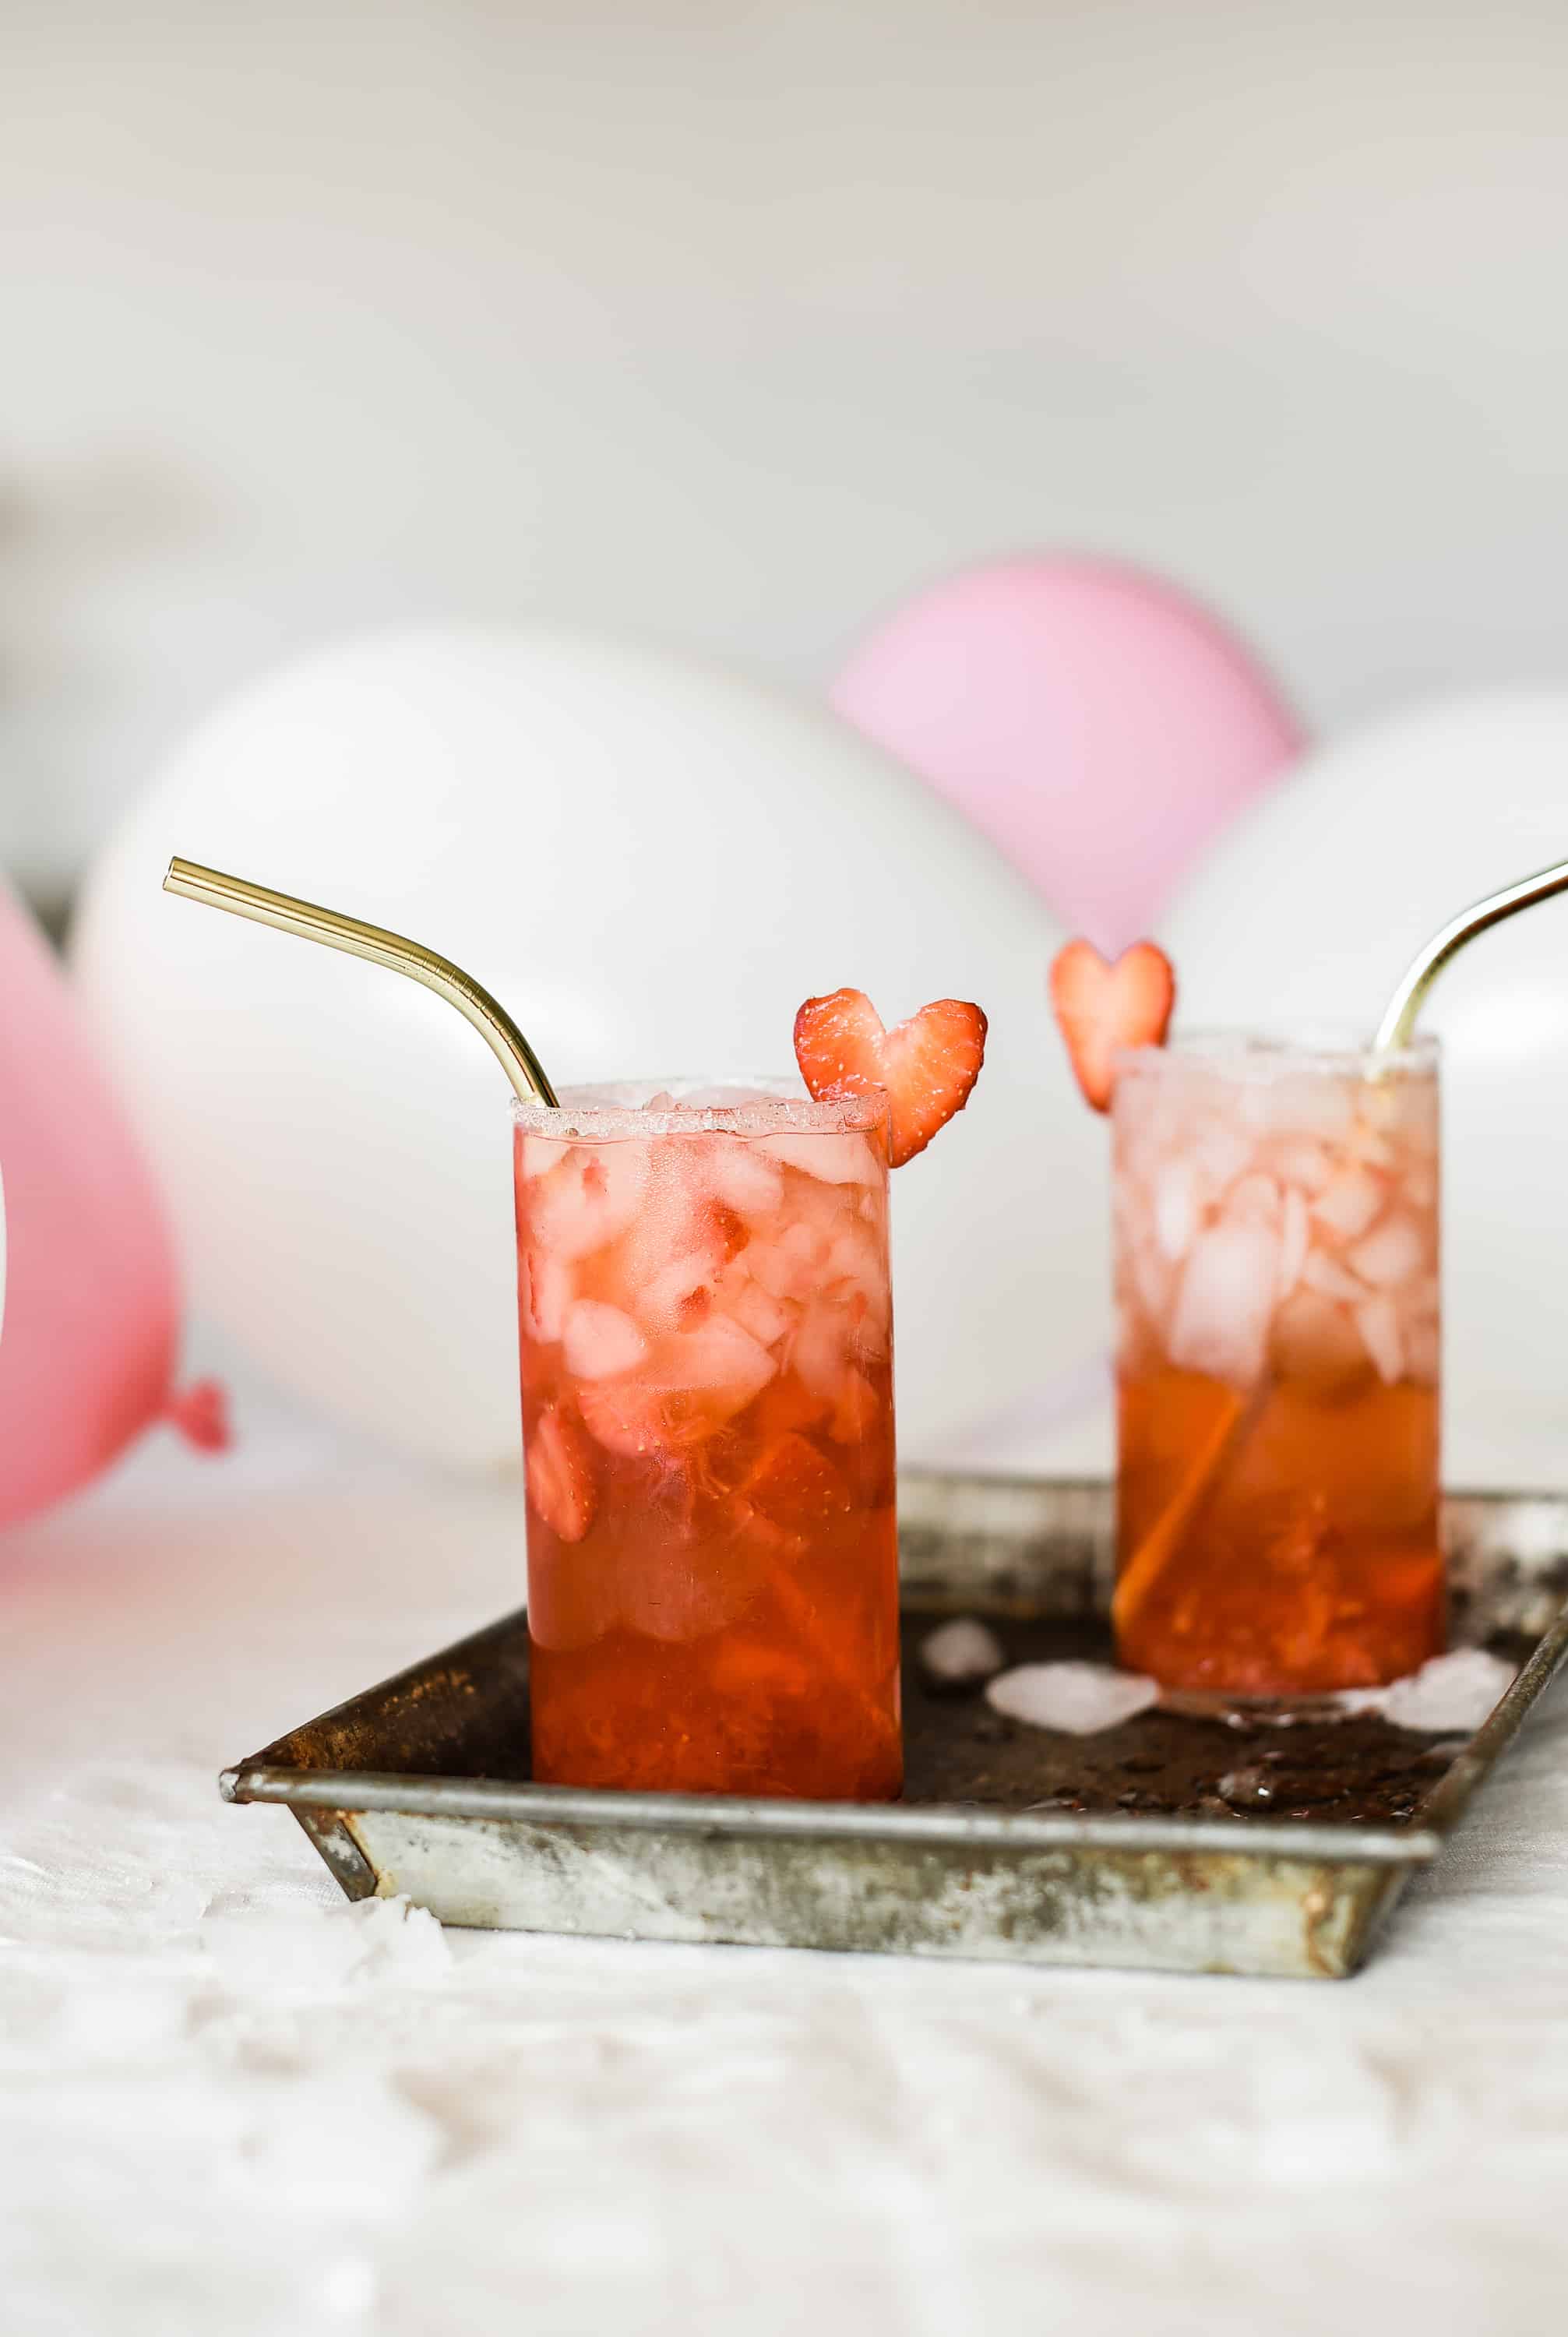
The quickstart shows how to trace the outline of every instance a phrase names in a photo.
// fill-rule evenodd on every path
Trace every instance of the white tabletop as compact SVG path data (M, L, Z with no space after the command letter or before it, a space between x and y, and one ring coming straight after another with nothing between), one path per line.
M785 2337L957 2337L1012 2331L1224 2332L1420 2330L1425 2337L1507 2337L1547 2327L1568 2270L1568 1697L1560 1682L1436 1873L1416 1882L1371 1968L1341 1986L1031 1970L448 1932L396 1903L348 1906L285 1811L222 1806L213 1780L223 1764L520 1599L523 1525L514 1495L416 1476L245 1398L236 1454L202 1463L160 1432L109 1482L0 1542L8 1687L0 1706L0 2132L6 2337L315 2337L318 2332Z

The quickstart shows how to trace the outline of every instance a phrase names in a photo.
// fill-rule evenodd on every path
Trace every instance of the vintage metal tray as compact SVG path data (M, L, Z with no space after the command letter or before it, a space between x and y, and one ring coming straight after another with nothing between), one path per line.
M978 1694L958 1697L926 1686L916 1652L938 1616L968 1612L989 1619L1014 1662L1107 1651L1111 1501L1104 1485L913 1474L900 1487L906 1655L907 1793L895 1807L598 1792L529 1783L526 1618L515 1613L286 1736L222 1776L228 1800L287 1804L350 1897L406 1892L450 1924L599 1935L1239 1973L1339 1977L1354 1970L1411 1873L1436 1858L1465 1804L1568 1650L1568 1501L1555 1497L1454 1496L1446 1507L1456 1639L1494 1646L1523 1664L1514 1684L1474 1737L1433 1740L1367 1715L1328 1721L1238 1706L1199 1714L1155 1708L1099 1736L1073 1738L1001 1718Z

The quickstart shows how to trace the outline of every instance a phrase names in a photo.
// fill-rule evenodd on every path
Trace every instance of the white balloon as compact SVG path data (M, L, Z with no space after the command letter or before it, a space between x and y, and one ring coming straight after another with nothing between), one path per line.
M1371 1032L1416 950L1448 918L1482 895L1568 855L1568 691L1534 689L1472 696L1391 719L1312 755L1216 847L1165 921L1183 1022L1260 1024L1328 1019ZM1553 1485L1568 1477L1568 1403L1561 1393L1568 1283L1568 898L1539 905L1474 942L1440 978L1420 1023L1444 1040L1446 1476L1451 1483Z
M196 1299L286 1384L405 1448L469 1465L517 1465L514 1275L506 1084L485 1045L449 1008L397 975L161 894L163 866L176 852L408 933L456 959L512 1007L556 1081L789 1069L793 1012L806 995L855 983L894 1022L936 995L975 997L992 1017L987 1063L969 1109L894 1180L899 1423L906 1457L953 1451L980 1422L1023 1408L1096 1336L1104 1315L1104 1137L1077 1100L1044 1009L1044 972L1060 936L1026 882L949 807L830 717L738 678L652 650L559 634L446 632L351 643L295 667L241 698L199 731L100 858L86 886L73 952L78 979L170 1197Z

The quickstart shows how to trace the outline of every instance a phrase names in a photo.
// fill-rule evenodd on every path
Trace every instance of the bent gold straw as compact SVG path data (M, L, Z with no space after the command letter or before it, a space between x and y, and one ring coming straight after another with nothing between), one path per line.
M359 957L404 974L443 997L478 1029L505 1069L519 1099L559 1110L559 1100L525 1036L492 994L450 961L410 939L327 908L176 856L172 858L162 884L166 891ZM818 1652L830 1675L845 1677L836 1649L811 1628L815 1619L805 1599L787 1573L780 1571L775 1589L798 1624L818 1639Z
M521 1100L558 1108L558 1098L524 1034L491 993L449 960L410 939L335 911L176 856L172 859L162 885L166 891L349 953L407 976L451 1003L482 1034L504 1067Z
M1470 940L1497 923L1539 901L1568 890L1568 861L1563 861L1495 892L1459 914L1434 935L1413 960L1394 993L1377 1028L1373 1048L1379 1052L1396 1050L1408 1043L1425 1001L1438 974Z

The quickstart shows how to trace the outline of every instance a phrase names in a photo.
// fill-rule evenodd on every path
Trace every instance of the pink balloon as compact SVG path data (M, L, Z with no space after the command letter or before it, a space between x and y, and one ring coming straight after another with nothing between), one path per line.
M1250 656L1207 611L1172 586L1108 561L1023 556L964 571L918 595L885 621L850 658L831 694L837 711L930 781L998 843L1068 927L1113 953L1144 933L1200 846L1300 751L1304 734L1279 693Z
M13 1522L83 1484L167 1403L178 1328L178 1293L169 1238L151 1180L103 1079L54 957L26 912L0 884L0 1161L6 1224L6 1282L0 1339L0 1525Z

